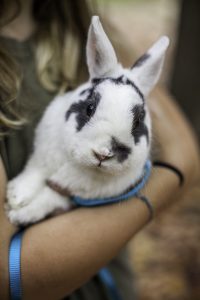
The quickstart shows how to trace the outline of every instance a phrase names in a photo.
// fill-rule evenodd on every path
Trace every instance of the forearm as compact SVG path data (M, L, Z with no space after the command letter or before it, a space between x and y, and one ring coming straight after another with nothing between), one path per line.
M117 254L120 249L125 245L133 235L145 225L149 217L149 213L146 207L140 200L136 198L124 203L105 207L90 209L81 209L53 218L31 227L26 230L23 240L22 251L22 284L24 299L45 299L59 299L70 293L83 284L104 265ZM146 191L153 204L155 210L168 203L172 190L175 196L179 190L176 176L167 171L161 170L156 170L152 175ZM2 300L8 299L8 253L9 240L13 232L13 228L4 217L5 223L0 223L4 225L5 237L1 236L1 238L4 242L1 248L1 273L0 294ZM163 190L158 188L167 187Z
M16 230L10 223L7 218L5 214L4 208L5 198L6 183L7 181L5 171L2 163L1 156L0 159L0 299L2 300L6 299L7 300L9 296L8 287L9 283L8 264L8 251L10 239L13 234Z
M37 299L59 299L72 292L84 283L112 258L116 255L123 246L130 240L132 236L146 224L149 217L149 213L146 207L140 200L136 198L123 203L106 207L83 209L79 209L31 227L26 232L23 240L22 255L22 279L24 294L24 299L35 299L37 294ZM152 175L146 190L155 210L162 208L169 200L172 192L176 198L179 192L178 181L176 176L167 171L161 170L156 170Z

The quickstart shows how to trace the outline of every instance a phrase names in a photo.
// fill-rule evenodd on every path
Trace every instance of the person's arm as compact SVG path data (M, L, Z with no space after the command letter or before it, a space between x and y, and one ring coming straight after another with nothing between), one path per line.
M149 212L147 208L141 200L136 198L120 204L112 205L104 207L85 209L81 208L45 221L30 227L26 231L23 239L21 263L22 273L22 277L23 299L27 300L38 299L46 299L53 300L62 298L82 285L103 266L120 251L123 246L147 223L149 216ZM158 98L155 98L151 105L158 111L164 115L160 118L155 111L154 114L156 130L159 141L162 147L159 158L174 164L184 173L186 181L183 189L179 187L179 181L176 175L168 169L155 168L144 192L147 194L153 205L156 213L173 199L180 197L181 192L197 179L199 160L197 148L193 135L187 123L179 110L167 97L163 96L162 92L158 92ZM4 285L8 288L8 277L3 274L0 267L1 277L5 276L0 282L0 298L4 300L6 295ZM7 268L7 254L8 248L4 252L5 263L4 270ZM9 247L7 243L5 248ZM9 237L10 231L7 233Z
M191 127L182 111L180 109L175 101L173 101L171 95L169 95L165 89L161 88L157 88L154 93L150 100L150 107L151 113L153 117L153 130L154 134L153 139L157 141L155 144L159 143L159 149L160 153L157 153L163 161L170 163L180 169L185 177L185 182L184 186L186 189L190 187L190 185L195 184L200 178L200 167L199 146L195 135Z
M9 222L5 214L4 209L5 197L6 183L7 181L5 172L3 164L1 158L0 159L0 299L4 300L5 299L9 299L8 296L8 286L9 282L8 271L8 252L9 242L11 237L16 230Z

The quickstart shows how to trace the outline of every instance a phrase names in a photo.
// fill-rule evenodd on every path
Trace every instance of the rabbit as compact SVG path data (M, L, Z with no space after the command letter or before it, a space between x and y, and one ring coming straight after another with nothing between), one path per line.
M161 37L143 56L139 58L131 68L123 68L118 61L113 47L104 31L98 16L93 16L89 29L86 49L87 63L89 74L89 80L74 90L58 96L48 105L35 131L34 145L33 150L22 172L8 183L6 208L8 217L11 223L22 226L40 221L57 210L68 211L73 207L69 196L63 195L46 183L52 181L57 188L70 191L70 195L75 195L85 198L94 198L107 197L119 194L138 181L142 174L145 163L150 156L152 131L151 126L151 119L146 100L148 95L158 81L163 65L166 50L169 44L169 39L165 36Z

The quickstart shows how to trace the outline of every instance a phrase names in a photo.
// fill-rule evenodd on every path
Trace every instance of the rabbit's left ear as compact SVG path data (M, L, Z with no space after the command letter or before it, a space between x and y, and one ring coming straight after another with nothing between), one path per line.
M107 76L112 73L112 71L116 68L117 64L117 58L114 50L112 45L104 31L98 16L94 16L93 15L91 24L89 29L88 36L86 51L87 57L87 63L89 71L90 76L91 78L98 77Z
M160 76L164 61L165 55L165 53L168 47L169 43L169 38L165 36L163 36L141 57L138 59L131 69L134 82L136 83L141 90L145 96L151 91L157 82Z

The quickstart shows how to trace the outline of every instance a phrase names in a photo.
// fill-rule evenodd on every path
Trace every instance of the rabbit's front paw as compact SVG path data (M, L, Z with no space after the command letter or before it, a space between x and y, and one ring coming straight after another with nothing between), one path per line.
M19 209L14 209L10 208L7 204L5 204L5 208L7 216L9 220L13 225L20 226L24 226L35 222L35 218L30 213L29 207L27 210L27 207L23 207Z
M46 208L41 206L39 201L35 201L35 199L34 199L26 205L21 207L14 208L9 205L9 203L5 203L5 210L8 218L11 223L17 226L25 226L39 221L45 217L46 215Z
M25 206L29 203L31 202L37 191L37 189L34 182L30 180L28 180L24 181L22 177L18 177L9 182L7 188L7 197L8 207L9 205L11 209L17 209L21 208Z
M24 186L20 184L18 184L18 180L14 180L10 182L9 181L7 188L7 198L8 204L11 208L16 209L17 209L26 205L30 200L30 194L26 186Z
M43 219L47 216L52 214L55 212L60 211L64 212L69 210L71 206L71 204L68 198L63 197L46 186L40 192L32 201L25 206L16 208L11 207L9 204L5 204L5 209L7 213L8 218L12 224L17 225L26 225L34 223L39 221Z

